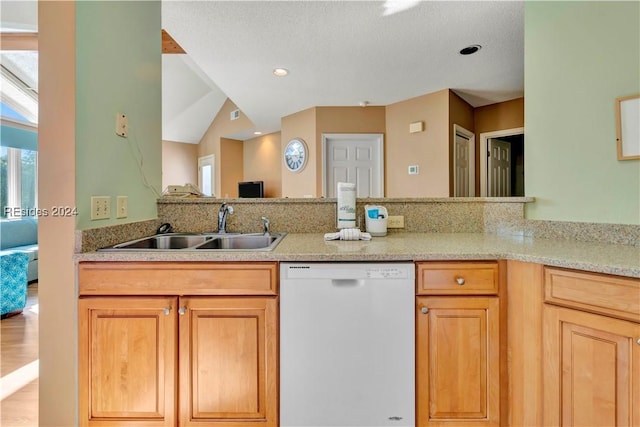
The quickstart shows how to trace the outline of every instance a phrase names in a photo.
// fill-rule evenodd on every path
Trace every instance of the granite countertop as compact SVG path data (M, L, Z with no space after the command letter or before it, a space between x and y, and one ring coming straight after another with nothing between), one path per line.
M568 268L640 278L640 247L633 246L525 237L518 235L504 235L473 233L391 233L385 237L375 237L370 241L325 241L321 233L295 233L287 235L273 251L264 252L260 251L192 251L90 252L76 254L76 261L178 261L322 261L326 262L353 261L408 261L431 260L477 260L510 259Z

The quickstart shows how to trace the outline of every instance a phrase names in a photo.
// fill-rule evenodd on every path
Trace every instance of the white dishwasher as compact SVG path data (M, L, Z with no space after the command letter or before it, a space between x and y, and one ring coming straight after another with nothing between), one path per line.
M414 427L415 409L415 353L414 349L415 303L414 263L282 263L280 269L280 427L367 427L390 426Z

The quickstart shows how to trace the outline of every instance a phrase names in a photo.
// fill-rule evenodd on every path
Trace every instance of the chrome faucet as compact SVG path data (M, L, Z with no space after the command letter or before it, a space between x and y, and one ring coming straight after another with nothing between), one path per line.
M269 219L263 216L261 218L263 222L264 230L264 234L265 236L269 236L270 234L270 223Z
M220 208L218 215L218 233L226 233L226 226L227 216L234 213L233 207L225 202L223 202Z

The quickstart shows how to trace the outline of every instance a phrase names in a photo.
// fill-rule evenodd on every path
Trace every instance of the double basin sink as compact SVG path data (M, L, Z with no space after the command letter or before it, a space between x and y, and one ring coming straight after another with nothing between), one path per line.
M185 250L202 251L206 250L223 251L272 251L287 233L256 234L206 233L197 234L181 233L168 233L155 235L122 243L105 248L99 249L99 251L168 251Z

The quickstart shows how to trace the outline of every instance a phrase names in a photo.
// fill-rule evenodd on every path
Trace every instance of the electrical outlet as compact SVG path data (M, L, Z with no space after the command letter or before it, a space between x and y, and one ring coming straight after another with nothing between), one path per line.
M126 115L121 113L117 113L116 118L116 134L121 137L126 138L128 135L128 119Z
M117 218L126 218L128 215L128 197L126 196L117 196L116 217Z
M388 216L387 221L387 228L404 228L404 216L399 215L401 216Z
M91 220L109 219L111 210L110 205L111 196L91 196Z

